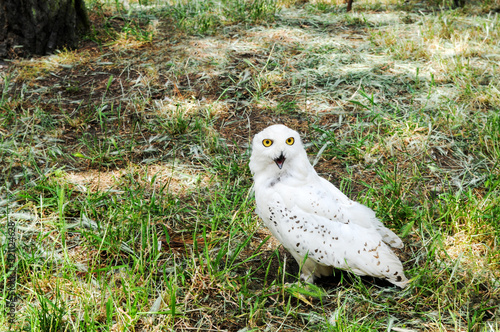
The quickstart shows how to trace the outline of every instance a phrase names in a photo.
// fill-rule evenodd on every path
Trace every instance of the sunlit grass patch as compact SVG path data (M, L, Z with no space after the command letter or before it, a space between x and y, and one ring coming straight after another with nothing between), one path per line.
M218 30L228 25L243 23L247 23L252 24L273 21L279 10L279 7L276 0L258 0L252 1L242 0L226 1L228 0L214 1L197 1L173 1L167 4L166 8L179 27L191 34L212 35Z
M482 277L486 280L493 278L497 278L500 276L489 273L499 264L498 257L493 257L491 250L491 240L486 243L480 242L462 233L457 233L453 236L446 237L445 247L447 258L453 261L459 261L464 270ZM495 260L492 263L492 258Z
M53 58L52 61L50 59L44 60L37 59L25 60L16 60L20 63L16 67L16 79L21 81L26 80L30 81L40 77L48 75L52 71L57 71L59 64L57 60Z
M459 58L457 59L452 59L442 62L446 68L446 72L447 77L453 84L458 93L458 99L472 109L483 109L496 108L500 107L499 101L498 84L491 79L500 72L499 67L496 65L481 61L477 61Z
M136 38L135 33L124 32L119 34L115 40L112 43L116 51L124 48L133 49L139 49L148 43L152 42L152 37L147 35L143 37Z
M64 49L60 51L56 51L54 55L48 56L46 60L47 64L51 64L55 66L66 67L70 68L76 65L83 63L88 62L91 56L90 51L81 51Z
M187 52L191 58L198 60L196 61L204 60L210 63L214 64L223 65L225 60L225 54L230 46L229 46L227 41L222 41L218 39L206 37L204 38L191 38L187 48L185 47L182 49Z
M202 172L198 173L191 167L180 165L166 165L136 166L131 165L127 169L104 172L94 170L83 172L63 172L58 174L56 179L59 183L62 180L68 184L75 187L75 189L83 193L94 193L100 191L123 192L123 186L132 178L138 183L145 187L156 190L160 190L164 189L171 193L181 194L201 188L207 187L208 183L212 181L208 175Z
M389 49L392 55L401 60L420 58L434 61L458 56L465 57L479 57L490 52L490 44L492 36L497 34L496 22L497 18L488 19L482 18L471 19L457 14L449 14L445 13L438 16L432 16L412 17L408 23L391 26L391 29L380 29L372 34L372 39L375 44ZM402 22L408 22L405 18Z

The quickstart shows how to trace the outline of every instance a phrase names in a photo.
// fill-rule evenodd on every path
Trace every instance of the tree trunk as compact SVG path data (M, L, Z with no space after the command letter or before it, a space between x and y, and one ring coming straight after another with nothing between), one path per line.
M84 0L0 0L0 57L9 57L37 55L44 55L52 52L57 48L65 46L71 48L76 46L80 35L88 31L89 27L89 21L85 7Z
M346 0L345 2L347 3L347 7L346 11L349 12L351 11L352 7L353 0Z

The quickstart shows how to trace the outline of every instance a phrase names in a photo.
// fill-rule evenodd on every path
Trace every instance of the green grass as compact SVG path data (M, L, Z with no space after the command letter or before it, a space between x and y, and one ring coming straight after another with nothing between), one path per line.
M262 331L500 331L500 298L500 94L498 1L467 4L464 9L453 9L450 2L354 2L352 13L345 13L344 4L331 1L312 2L259 0L183 1L102 1L88 1L93 28L78 50L61 50L52 56L12 60L0 75L2 86L0 101L0 212L1 276L6 275L7 221L17 222L17 309L12 331ZM351 197L373 208L382 221L402 237L406 247L398 252L411 283L404 291L386 286L374 280L339 272L311 287L296 284L299 267L255 216L251 174L247 166L252 136L271 123L283 123L299 131L317 171ZM7 281L4 277L0 301L0 331L9 330L5 313Z

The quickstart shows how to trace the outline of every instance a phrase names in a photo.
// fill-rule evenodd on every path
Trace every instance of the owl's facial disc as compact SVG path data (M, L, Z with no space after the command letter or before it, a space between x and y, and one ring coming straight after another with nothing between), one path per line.
M284 155L283 156L283 152L281 152L280 156L274 159L274 160L276 164L279 168L280 169L282 169L284 163L286 159Z

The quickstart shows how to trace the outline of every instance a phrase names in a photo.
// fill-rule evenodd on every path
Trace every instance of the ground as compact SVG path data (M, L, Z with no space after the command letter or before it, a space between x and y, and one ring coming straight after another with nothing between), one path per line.
M0 330L81 331L305 331L500 331L500 260L498 216L500 212L500 138L499 1L488 0L453 9L451 2L355 1L352 13L345 13L345 4L325 0L117 1L87 1L93 29L77 49L61 49L54 54L31 59L13 59L0 62L0 167L4 175L0 184L0 217L4 286L1 301ZM411 285L403 291L381 281L337 271L334 277L321 279L315 286L297 283L298 265L255 216L248 161L252 136L273 123L282 123L300 132L317 171L352 198L375 209L379 218L402 238L406 248L398 251ZM15 241L16 264L7 263L6 249ZM13 287L17 297L12 314L5 311L13 297L6 292Z

